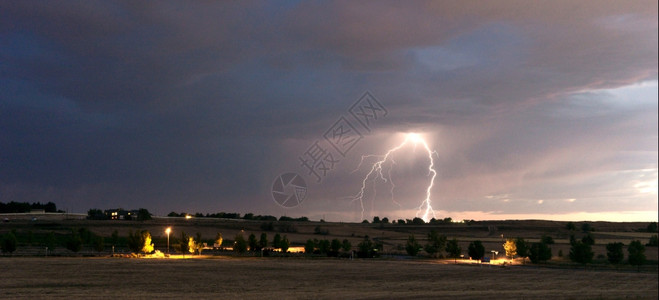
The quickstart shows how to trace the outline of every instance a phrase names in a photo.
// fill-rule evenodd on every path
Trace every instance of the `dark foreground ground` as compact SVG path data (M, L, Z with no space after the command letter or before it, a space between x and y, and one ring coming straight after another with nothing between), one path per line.
M458 265L430 260L357 260L276 258L148 259L104 258L15 258L2 257L0 261L0 299L27 298L227 298L320 299L363 299L404 298L425 299L434 298L482 299L486 298L525 299L657 299L658 275L654 273L553 269L518 266L505 268L494 266Z

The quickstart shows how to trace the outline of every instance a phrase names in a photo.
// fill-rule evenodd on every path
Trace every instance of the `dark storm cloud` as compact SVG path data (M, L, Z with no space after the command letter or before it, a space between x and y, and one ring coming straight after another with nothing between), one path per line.
M656 143L645 142L656 133L656 101L649 100L639 107L622 109L596 100L605 96L597 91L657 80L657 3L649 1L581 3L570 1L505 1L482 3L457 1L375 2L146 2L100 1L66 2L10 1L0 4L0 127L0 180L1 201L59 198L81 210L94 206L161 206L179 210L235 210L268 213L274 204L268 197L268 186L280 171L298 168L296 158L366 90L371 90L391 112L354 153L383 150L382 142L372 137L410 130L424 131L441 149L444 206L458 212L478 205L449 200L464 199L473 202L493 194L512 194L520 199L546 198L550 190L534 196L531 189L543 186L566 186L564 179L609 172L614 169L656 168L656 160L640 152L656 156ZM337 178L318 190L352 189L351 178ZM300 213L329 209L309 201ZM572 194L587 194L587 182ZM351 169L349 158L341 168Z

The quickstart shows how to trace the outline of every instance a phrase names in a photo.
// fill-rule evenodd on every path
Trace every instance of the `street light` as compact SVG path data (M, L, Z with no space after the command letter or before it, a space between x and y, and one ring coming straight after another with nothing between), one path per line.
M171 227L167 227L165 231L167 235L167 254L169 254L170 253L169 248L169 238L171 231Z

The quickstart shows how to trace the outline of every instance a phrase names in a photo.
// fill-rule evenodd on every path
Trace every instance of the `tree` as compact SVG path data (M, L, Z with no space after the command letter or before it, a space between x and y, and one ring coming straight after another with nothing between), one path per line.
M273 231L274 229L274 223L272 222L263 222L260 226L261 230L266 231Z
M307 254L312 254L314 251L316 246L314 240L312 239L308 239L306 242L304 247L306 255Z
M628 247L628 259L630 264L633 265L637 266L637 267L640 272L640 266L644 264L646 260L645 251L645 247L639 240L635 240L630 243Z
M66 248L71 251L76 253L79 252L82 248L82 240L77 230L72 230L72 234L69 237L66 242Z
M584 266L592 261L594 254L592 250L591 245L582 241L573 240L571 243L571 247L569 257L573 261L579 263L584 264Z
M357 252L358 257L365 258L369 258L373 257L374 251L373 252L374 247L373 243L370 239L368 235L366 235L362 241L358 245L358 254Z
M624 258L623 249L624 244L620 242L615 242L613 243L609 243L606 245L607 253L607 258L610 263L615 264L619 264L623 259Z
M409 256L416 256L420 250L421 246L416 240L414 236L415 235L410 235L406 243L405 249Z
M221 249L223 241L223 237L221 233L217 233L214 243L215 244L214 246Z
M44 241L44 245L47 247L48 251L54 251L54 250L56 246L56 241L54 232L50 231L46 236Z
M152 219L152 215L151 214L148 210L144 208L140 208L138 211L137 216L137 220L141 221L150 220Z
M525 264L525 258L529 256L529 247L525 240L522 238L516 238L515 241L516 251L518 256L523 258L523 264Z
M329 234L329 230L320 226L316 226L314 229L314 234L327 235Z
M374 224L380 223L381 221L379 217L380 216L374 216L372 222Z
M530 248L529 251L529 256L530 260L534 263L537 263L544 262L551 259L552 256L551 249L547 244L543 242L538 242L540 243L533 243Z
M204 248L204 243L203 245L201 233L198 232L196 235L196 238L189 238L188 242L189 252L194 254L201 255Z
M426 224L424 220L418 217L416 217L412 219L412 224L417 225L422 225Z
M582 223L581 228L584 233L587 233L591 231L594 231L592 227L589 223Z
M179 247L180 252L184 255L189 252L189 238L185 232L181 232L181 239Z
M279 233L276 233L273 240L273 247L276 248L281 248L281 237Z
M516 245L515 240L511 239L507 239L503 246L504 249L507 257L511 259L514 259L514 257L517 253L517 249Z
M203 245L200 241L200 239L196 239L192 237L188 237L188 243L187 241L188 247L187 245L188 251L189 253L200 255L202 250L203 250Z
M249 250L253 252L261 250L258 247L258 242L254 234L250 234L248 238L248 240Z
M290 246L290 242L286 235L285 234L282 238L280 245L281 251L282 253L286 253L288 250Z
M102 210L98 209L89 209L88 212L87 219L94 220L103 220L108 219L108 218Z
M458 243L457 239L453 239L448 241L446 245L446 251L449 257L454 258L454 262L457 262L457 258L460 257L462 249L461 248Z
M485 253L485 249L481 241L477 240L475 241L470 243L468 247L468 254L472 259L479 260L483 258Z
M587 234L582 238L582 242L591 246L593 246L595 243L595 241L592 235L591 234Z
M111 235L111 239L110 241L113 246L116 246L118 244L119 240L119 235L117 230L114 230Z
M141 240L142 242L141 251L146 254L146 253L150 253L154 251L154 245L152 242L152 238L148 230L143 230L141 233Z
M17 239L14 233L12 232L8 232L1 240L0 248L1 247L3 253L13 253L17 248Z
M445 235L440 235L436 230L432 230L428 235L428 243L424 246L424 250L431 256L439 256L445 247L447 238Z
M541 238L541 242L547 244L547 245L551 245L555 243L553 238L552 237L547 235L543 235Z
M337 255L340 250L342 246L341 241L335 238L331 241L330 248L332 255Z
M352 250L352 246L349 240L348 239L344 239L342 242L341 249L346 252L350 251Z
M261 249L267 248L268 244L267 234L265 233L261 233L258 245Z
M128 232L127 245L128 247L132 252L137 253L141 250L141 239L138 233L131 230Z
M95 250L98 252L102 252L104 249L105 245L104 238L99 236L95 237L93 245Z
M238 233L235 237L234 239L234 243L233 250L239 253L245 253L247 250L247 246L248 246L247 242L242 234L243 233Z
M388 224L389 223L389 219L386 217L384 217L381 222L385 224Z
M648 243L647 246L656 247L659 245L658 235L652 235L650 238Z
M78 229L78 233L80 237L83 242L83 244L88 244L92 243L92 240L94 236L94 234L86 228L84 227L82 227Z
M646 229L647 233L648 232L656 233L658 229L657 224L657 222L652 222L650 223L649 223Z
M576 227L574 223L572 222L568 222L566 226L566 229L572 231L576 230Z
M330 248L330 243L328 240L324 239L318 242L318 248L321 254L326 254L329 252Z

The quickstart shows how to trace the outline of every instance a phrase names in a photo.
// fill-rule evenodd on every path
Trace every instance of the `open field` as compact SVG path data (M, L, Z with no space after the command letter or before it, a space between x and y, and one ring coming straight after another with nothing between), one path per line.
M564 270L517 266L508 268L470 265L453 265L431 260L355 260L283 258L244 258L176 259L71 258L5 258L0 258L1 281L0 279L0 298L148 298L209 298L214 297L301 299L357 299L407 298L424 299L451 298L468 299L502 297L508 298L597 299L655 299L658 291L658 277L656 273L572 270L568 272Z

